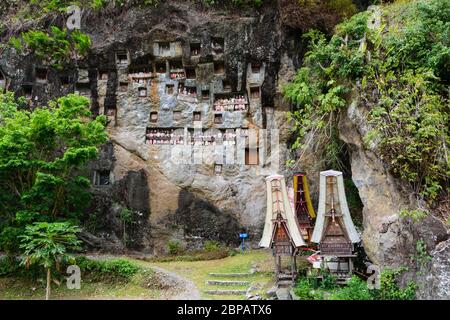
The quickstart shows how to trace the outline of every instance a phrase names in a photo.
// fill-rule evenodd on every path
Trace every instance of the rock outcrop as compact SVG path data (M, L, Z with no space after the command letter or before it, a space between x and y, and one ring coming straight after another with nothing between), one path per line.
M419 297L449 299L448 282L450 275L450 256L448 252L448 230L443 221L430 214L423 219L415 222L411 218L399 216L400 210L410 208L416 201L407 187L393 177L375 153L364 146L362 138L367 131L366 114L368 110L355 99L340 121L339 129L341 138L348 144L351 152L351 159L352 177L364 206L363 211L363 228L362 241L365 251L372 262L382 268L402 268L406 267L408 271L403 274L403 279L405 283L409 280L417 281ZM417 245L419 241L424 244L426 251L425 255L429 256L432 261L430 265L424 266L418 263ZM441 279L430 282L430 273ZM426 273L428 277L416 277L422 273Z
M190 1L165 1L157 7L110 9L99 12L85 11L82 20L82 30L92 37L93 48L87 59L60 71L45 67L33 55L19 56L12 49L3 50L0 59L0 72L9 89L28 97L30 103L39 104L74 91L89 98L94 114L106 114L109 120L108 130L111 142L103 148L99 161L90 164L94 202L85 219L94 218L92 233L82 237L94 249L105 249L111 251L138 250L156 254L165 252L168 240L213 239L230 244L236 243L238 234L244 228L258 242L265 213L266 197L264 177L274 173L287 173L284 163L288 156L287 145L290 138L289 124L286 120L287 105L280 97L281 86L293 77L302 60L305 49L299 31L285 25L286 9L280 19L280 8L266 5L258 9L206 8ZM418 224L397 214L412 203L407 188L389 173L376 154L364 147L361 136L367 131L364 108L355 101L340 122L340 135L350 148L352 177L363 203L363 245L371 261L383 267L410 266L413 273L407 275L420 283L419 298L449 298L450 276L450 247L446 225L432 214ZM312 152L299 162L302 170L308 171L312 193L317 192L318 166ZM419 240L424 242L431 258L425 272L414 260L416 244ZM215 110L216 100L244 97L245 102L232 103L240 110ZM227 145L219 149L211 141L211 136L217 137L217 133L231 135ZM258 157L251 153L250 138L247 130L254 130ZM48 68L46 81L37 79L36 68ZM131 210L132 222L124 225L123 210ZM200 133L201 142L197 150L195 143L195 133ZM187 142L187 148L178 146L176 141ZM417 276L422 271L426 276Z

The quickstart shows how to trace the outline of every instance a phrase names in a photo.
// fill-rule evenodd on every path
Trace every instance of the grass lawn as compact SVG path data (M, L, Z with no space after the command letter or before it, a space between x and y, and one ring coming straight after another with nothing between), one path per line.
M166 299L178 294L172 289L163 286L151 266L157 266L192 281L201 293L202 299L245 299L245 295L207 295L204 290L229 289L240 289L245 290L248 286L228 286L206 285L206 280L232 280L247 281L256 288L252 293L257 293L264 297L267 290L274 284L273 259L269 251L263 250L254 250L221 259L200 261L149 262L125 257L119 257L137 264L142 268L128 281L121 281L109 280L95 281L87 275L82 277L81 290L71 290L67 289L65 281L59 285L52 283L51 299L162 299ZM45 299L45 279L32 280L21 277L0 277L0 299ZM243 278L212 277L208 273L249 273L251 268L256 266L259 271ZM96 260L110 260L118 258L111 256L99 256Z
M199 261L181 261L154 263L139 261L140 264L150 266L154 265L176 273L194 282L194 283L201 292L203 299L244 299L246 295L234 295L230 296L224 295L209 295L204 293L205 290L226 289L245 289L245 287L233 286L216 286L206 285L206 280L237 280L248 281L253 285L258 286L258 290L253 293L258 293L264 296L267 290L274 284L273 259L270 252L266 250L255 250L217 260ZM254 264L256 265L259 272L255 273L250 276L243 278L223 278L210 276L209 273L248 273Z
M158 299L161 295L161 290L154 286L155 282L153 278L154 272L150 269L143 269L138 273L128 282L93 282L88 279L82 280L80 290L71 290L67 289L65 281L59 285L52 283L51 299L73 299L77 300L94 299ZM37 281L21 278L0 277L0 299L4 300L9 299L45 299L45 279L40 279Z

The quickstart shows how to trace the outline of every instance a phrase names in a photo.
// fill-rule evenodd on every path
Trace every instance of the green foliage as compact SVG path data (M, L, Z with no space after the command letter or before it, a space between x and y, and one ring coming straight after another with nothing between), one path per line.
M17 250L18 236L23 231L25 226L34 222L52 222L62 219L76 220L79 215L89 204L89 180L78 173L87 162L96 158L98 152L97 147L108 140L105 131L105 116L100 116L93 120L89 118L91 114L88 108L89 103L86 98L74 95L61 98L45 107L36 108L32 112L21 108L24 99L15 100L12 93L0 93L0 241L0 248L9 252Z
M325 290L332 290L336 288L337 286L336 281L336 277L330 273L323 273L323 279L320 281L319 288Z
M294 289L296 295L303 300L391 300L411 300L414 298L416 285L411 282L403 289L399 288L395 279L401 271L399 270L395 271L387 269L380 274L380 289L368 289L367 282L354 275L345 285L337 285L334 278L330 275L325 275L323 280L319 283L314 276L299 279Z
M298 257L297 262L297 274L304 277L305 276L306 276L309 270L311 265L309 261L307 260L305 256L300 256L302 257Z
M33 281L38 281L46 276L46 271L40 265L36 264L27 266L27 268L23 268L23 261L21 258L9 256L0 257L0 277L9 277L25 279ZM52 273L54 278L56 277L63 280L66 276L64 265L64 259L63 263L60 267L60 271L55 268L52 268ZM71 263L71 261L67 261L65 262ZM66 260L72 260L71 258Z
M65 9L72 3L76 4L77 2L76 1L68 0L30 0L31 3L37 6L42 10L47 13L48 12L65 12Z
M418 272L422 273L424 269L425 269L427 265L432 259L432 257L428 254L426 245L424 241L419 239L416 243L416 252L413 258L416 261L418 269L421 270Z
M140 270L140 267L136 265L136 264L124 259L102 260L92 260L85 257L77 257L75 262L80 268L82 272L87 274L91 279L93 281L128 281Z
M323 273L323 277L320 282L315 275L311 275L304 278L300 278L294 290L296 294L300 299L305 300L321 300L325 299L324 292L331 291L337 288L336 279L332 274L328 273Z
M19 236L21 243L20 247L23 251L24 257L22 262L27 268L31 265L37 264L45 269L47 274L46 296L46 300L50 299L51 283L51 271L54 266L59 271L61 263L66 261L71 258L68 254L69 250L79 250L81 242L77 238L76 234L81 231L78 227L74 226L67 222L55 222L51 223L43 222L36 222L26 226L24 234Z
M206 240L204 244L204 250L207 252L212 252L217 250L220 249L220 243L218 241L210 240Z
M176 240L170 240L167 244L167 248L170 255L175 255L180 254L183 250L181 242Z
M80 249L80 242L77 238L76 234L81 231L79 228L66 222L56 222L52 223L42 222L38 222L28 225L25 229L25 233L18 237L22 240L20 246L23 251L25 256L23 262L23 264L27 266L37 264L47 269L59 264L61 262L68 259L67 251Z
M409 282L407 286L402 289L397 286L396 278L401 271L399 270L394 270L386 269L381 272L380 277L380 289L374 289L372 293L375 299L380 300L413 300L415 295L416 286L413 282Z
M8 42L9 45L13 48L20 52L21 51L23 50L23 46L21 40L19 38L15 37L11 37Z
M448 126L449 119L448 115L450 110L444 98L432 88L436 86L435 77L430 71L418 73L408 70L398 75L391 71L375 77L376 88L379 94L378 105L374 106L370 112L368 119L373 128L366 138L366 142L369 146L375 141L375 148L383 160L388 163L392 172L412 185L417 193L428 199L435 199L443 189L444 182L447 177L446 171L448 164L445 155L446 144L450 141Z
M92 0L91 5L91 6L94 10L98 10L104 8L102 7L106 6L108 1L106 0Z
M111 283L120 282L128 282L141 270L138 265L125 259L95 260L82 256L78 256L73 258L61 261L60 270L52 269L54 277L57 277L63 279L67 276L65 272L69 264L77 265L81 270L83 281L96 282L107 282ZM36 265L30 265L26 272L22 266L19 258L3 257L0 260L0 277L4 276L11 277L25 278L35 280L42 278L45 274L42 269L38 269Z
M127 223L131 223L133 218L133 214L132 210L128 209L129 208L125 208L121 211L120 215L120 219L124 222Z
M129 241L126 233L126 226L133 223L133 211L127 208L124 208L121 212L119 217L122 222L123 228L123 242L125 246L126 246Z
M355 54L355 48L359 47L359 39L364 30L361 26L366 26L366 14L358 14L350 20L351 26L341 26L331 40L327 41L324 35L316 31L310 31L303 37L310 41L310 50L306 55L304 65L298 72L293 82L283 88L283 93L286 99L295 105L295 109L288 115L293 124L293 130L297 138L292 148L295 149L304 148L312 144L324 147L320 148L320 154L327 164L340 166L338 155L342 145L337 138L336 130L339 111L346 106L346 96L349 91L346 77L357 76L362 72L364 61L362 54Z
M7 257L1 257L0 260L0 277L5 276L10 276L18 273L20 269L21 269L19 264L16 259Z
M358 105L364 105L368 110L365 121L369 124L369 129L364 138L367 147L374 150L384 161L392 173L411 185L417 196L432 201L445 192L448 186L449 159L448 155L449 133L449 107L447 89L449 84L450 42L450 0L417 0L386 7L380 30L367 29L368 12L360 13L336 27L336 33L329 39L317 31L311 31L305 35L309 42L309 50L305 56L304 65L298 72L293 82L284 87L283 92L287 100L294 104L294 109L289 115L297 139L292 148L304 150L312 145L323 159L336 159L338 144L334 131L341 115L351 101L358 101Z
M91 45L91 40L89 36L78 30L75 30L70 32L66 29L61 30L61 29L55 26L50 26L51 32L39 30L30 30L21 34L21 39L11 38L9 43L18 50L25 49L35 54L38 58L46 61L53 67L57 69L62 69L65 65L69 63L71 59L78 58L85 56Z
M342 287L331 294L330 300L372 300L373 296L368 288L367 283L356 276L352 276L352 278L347 282L346 286Z
M310 282L308 278L303 278L299 281L298 281L294 289L295 294L302 300L322 300L323 296L320 291L317 291L313 289Z
M11 256L20 251L19 242L20 241L17 241L22 233L22 229L14 227L6 226L1 226L0 224L0 231L1 229L0 238L0 250Z
M427 217L428 213L426 211L415 209L417 210L410 210L402 209L399 213L400 216L403 217L408 217L410 218L416 223Z

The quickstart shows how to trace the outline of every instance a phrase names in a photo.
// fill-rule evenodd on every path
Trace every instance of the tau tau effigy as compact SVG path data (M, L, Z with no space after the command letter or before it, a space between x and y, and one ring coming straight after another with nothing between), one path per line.
M311 241L319 245L321 261L321 269L329 271L336 276L338 281L344 281L350 277L353 268L354 248L354 244L360 242L360 238L355 228L350 215L345 194L342 172L331 170L320 172L320 185L319 204L316 222Z
M307 178L305 173L298 173L293 175L293 192L294 212L304 240L308 242L310 241L313 227L312 223L314 218L316 217L314 209L311 201L308 182L307 183Z
M297 224L295 217L291 209L287 193L285 178L281 175L272 175L266 178L267 194L267 207L265 224L263 234L260 243L260 247L271 248L275 258L277 282L286 279L294 280L296 275L296 262L295 257L300 247L306 246ZM283 270L282 265L282 256L291 256L290 261L291 270Z

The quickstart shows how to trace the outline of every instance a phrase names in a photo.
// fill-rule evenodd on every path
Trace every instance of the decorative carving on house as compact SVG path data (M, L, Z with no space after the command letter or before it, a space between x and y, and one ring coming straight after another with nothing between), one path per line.
M266 178L267 198L267 207L266 216L263 234L259 246L266 248L271 248L275 259L277 278L278 280L288 274L293 281L296 275L296 261L295 257L299 250L306 245L301 234L295 217L290 205L287 192L285 178L281 175L272 175ZM282 261L282 256L289 256L291 261L291 270L283 270Z
M360 242L360 238L352 221L348 207L345 192L342 172L331 170L320 172L320 185L319 204L316 222L311 241L318 244L322 261L322 270L328 270L337 276L338 280L344 280L350 277L353 269L354 248L354 244Z
M303 237L305 241L309 242L311 238L313 226L313 219L315 219L316 215L311 201L308 181L305 173L297 173L293 175L293 197L294 213L301 231Z

